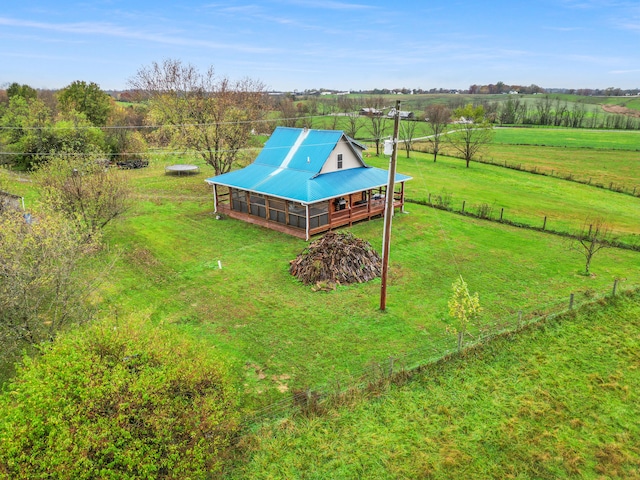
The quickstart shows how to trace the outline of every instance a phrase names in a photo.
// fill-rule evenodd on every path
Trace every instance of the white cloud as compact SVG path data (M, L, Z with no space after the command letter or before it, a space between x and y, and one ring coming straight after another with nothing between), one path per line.
M0 25L21 28L25 28L83 35L99 35L122 38L135 39L150 42L192 47L200 47L218 50L227 50L248 53L273 53L273 49L256 46L251 46L234 43L218 43L210 41L193 39L182 36L175 36L143 32L109 23L101 22L51 23L29 21L0 17Z

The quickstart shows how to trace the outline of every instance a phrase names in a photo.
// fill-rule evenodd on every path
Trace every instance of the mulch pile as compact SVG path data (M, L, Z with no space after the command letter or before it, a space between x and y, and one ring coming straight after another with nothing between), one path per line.
M295 276L306 285L315 285L316 289L330 289L341 284L363 283L381 276L382 264L381 258L368 242L355 237L350 233L339 233L329 232L319 239L313 242L298 255L295 260L290 261L290 273Z

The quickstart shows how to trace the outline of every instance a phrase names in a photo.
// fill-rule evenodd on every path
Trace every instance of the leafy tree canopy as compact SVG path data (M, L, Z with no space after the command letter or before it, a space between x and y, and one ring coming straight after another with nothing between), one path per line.
M58 94L58 99L60 111L64 114L68 114L74 111L80 113L84 114L91 124L98 126L106 126L111 111L113 102L111 97L100 89L98 85L94 82L88 83L84 81L74 81L73 83L61 90Z
M22 85L14 82L7 89L7 95L10 99L14 97L21 97L25 99L37 99L37 91L33 88L26 84Z

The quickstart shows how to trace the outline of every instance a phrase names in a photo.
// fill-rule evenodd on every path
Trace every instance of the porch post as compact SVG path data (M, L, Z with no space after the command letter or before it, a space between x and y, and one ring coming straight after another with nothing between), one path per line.
M213 183L214 204L214 213L217 213L218 211L218 202L217 189L217 185Z
M306 215L306 241L309 241L310 235L310 220L309 215L310 217L309 204L305 205Z

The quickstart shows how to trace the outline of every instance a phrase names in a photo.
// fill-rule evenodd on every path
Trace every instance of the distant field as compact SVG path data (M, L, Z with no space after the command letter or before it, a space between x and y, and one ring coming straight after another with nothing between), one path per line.
M492 144L482 156L483 161L506 165L531 171L535 170L552 176L564 178L570 177L579 181L607 188L611 186L623 188L627 193L640 193L640 152L625 150L608 150L501 144Z
M473 211L480 205L487 205L493 209L495 219L504 207L504 218L541 227L546 215L548 228L566 232L574 232L580 229L586 219L599 216L605 218L617 235L633 244L640 243L640 199L610 191L563 180L559 178L542 176L486 164L474 163L467 169L462 159L440 156L435 164L429 154L413 153L410 159L401 155L398 160L398 171L412 176L413 180L406 184L406 197L419 200L428 200L430 194L434 203L437 196L450 196L452 207L460 211L464 200L467 210ZM384 167L389 161L383 158L368 157L367 162L375 166ZM576 162L577 171L582 171L588 164ZM562 162L555 154L564 151L555 149L553 153L554 162ZM603 158L592 161L604 170ZM609 166L613 173L618 168L618 164ZM633 162L628 162L623 166L630 169ZM624 175L624 167L616 174ZM634 170L633 175L640 175L639 170Z
M548 146L588 149L627 150L640 152L640 131L616 131L580 129L544 128L498 128L494 130L493 144Z

